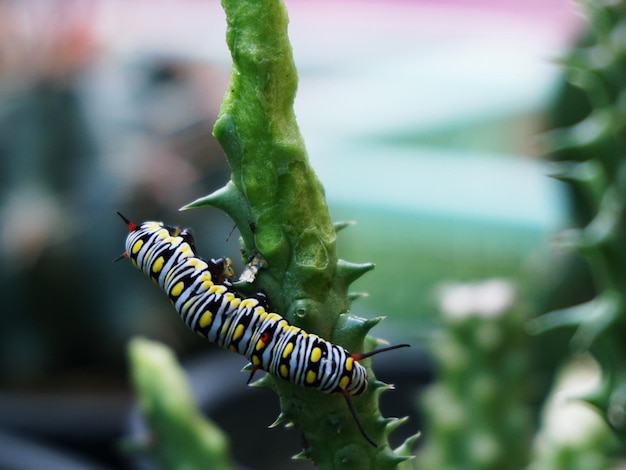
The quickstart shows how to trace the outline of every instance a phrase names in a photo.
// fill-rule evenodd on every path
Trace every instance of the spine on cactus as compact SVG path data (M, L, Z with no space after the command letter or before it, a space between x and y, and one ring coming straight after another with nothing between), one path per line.
M626 136L623 125L626 121L624 67L626 50L618 45L626 24L626 4L622 1L612 2L581 2L591 28L584 42L573 50L564 61L566 76L572 85L581 90L589 110L580 122L550 132L547 137L548 153L557 163L556 177L567 182L574 191L574 209L581 217L582 226L566 231L561 238L564 244L577 250L587 259L594 277L596 297L587 303L553 312L537 319L532 326L538 331L565 326L574 328L573 346L577 351L589 351L600 365L602 372L601 384L593 392L582 398L597 409L625 446L626 444L626 334L626 154Z
M254 285L266 293L272 308L294 324L355 352L374 348L375 341L366 339L368 332L380 319L365 320L349 315L349 287L352 282L373 268L373 264L355 264L338 259L336 252L336 229L331 222L321 185L309 164L304 144L295 119L293 104L297 86L297 75L287 34L287 14L280 0L223 0L228 25L227 40L233 62L230 82L213 132L227 154L232 178L223 188L188 205L184 209L210 205L225 211L235 222L240 232L244 258L255 254L262 257L266 267L258 271ZM294 424L302 430L306 447L297 457L311 459L321 468L340 468L379 469L394 468L408 457L411 440L395 452L387 445L387 436L402 420L383 418L378 410L378 396L387 386L376 380L366 361L370 386L364 394L354 398L354 405L366 432L379 446L374 448L363 438L341 396L324 394L266 376L253 384L273 388L280 397L281 413L275 423Z

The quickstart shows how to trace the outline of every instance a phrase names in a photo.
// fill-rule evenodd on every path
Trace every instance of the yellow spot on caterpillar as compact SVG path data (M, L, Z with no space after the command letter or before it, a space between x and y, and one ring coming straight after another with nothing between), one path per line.
M193 267L199 270L203 270L208 268L208 265L202 260L198 258L191 258L188 260L188 264Z
M308 384L312 384L315 382L316 378L316 373L313 371L308 371L306 377L306 381Z
M139 252L142 247L144 243L143 240L137 240L133 245L131 249L131 253L135 255Z
M265 346L265 342L261 339L259 339L256 344L255 350L256 349L258 351L264 348Z
M237 348L233 345L230 345L229 348L229 350L233 352L237 352Z
M339 387L343 389L346 389L348 385L350 380L348 376L343 376L339 383Z
M346 361L345 368L348 371L352 371L353 367L354 360L352 357L348 357Z
M258 302L257 300L252 298L248 298L241 301L240 306L240 308L252 308L256 306Z
M199 320L199 325L201 328L205 328L211 324L213 318L213 314L210 310L206 310L202 315Z
M279 372L281 376L281 377L286 378L288 377L288 369L286 365L284 364L282 364L279 368Z
M311 352L310 358L311 362L315 362L314 363L318 362L321 358L322 354L322 350L319 347L315 347Z
M287 343L287 344L284 349L282 354L282 358L286 359L289 357L293 350L293 343Z
M228 302L233 308L237 308L240 304L241 303L241 299L237 298L234 293L230 292L228 292L224 294L224 300Z
M200 283L200 287L201 291L205 291L210 289L213 284L211 278L210 273L206 272L203 272L198 278Z
M152 272L157 273L159 273L163 267L164 263L164 258L161 256L153 263L152 268Z
M209 288L209 293L212 294L221 294L223 293L228 289L224 286L219 284L215 284Z
M232 340L235 341L241 338L245 330L245 326L243 324L239 324L235 329L235 330L233 334Z
M183 281L179 281L170 291L170 295L177 297L181 294L185 286Z
M257 355L253 355L252 358L252 364L255 366L259 366L261 362L259 357Z
M131 263L134 267L138 269L138 266L136 260L133 258L131 258Z
M205 334L200 331L196 331L197 335L205 339L207 338Z

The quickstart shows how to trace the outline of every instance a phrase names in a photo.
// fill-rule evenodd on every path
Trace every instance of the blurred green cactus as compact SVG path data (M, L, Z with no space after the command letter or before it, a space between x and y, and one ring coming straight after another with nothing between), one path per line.
M625 461L617 459L613 456L619 447L618 442L600 416L583 403L573 398L597 386L600 378L600 371L595 362L588 356L582 355L568 361L558 375L554 389L547 400L541 417L542 427L534 440L531 464L527 470L604 470L624 468Z
M624 107L626 67L626 51L624 39L626 28L626 1L583 1L581 5L588 19L590 29L586 39L563 60L566 76L571 84L579 89L579 96L584 100L586 113L580 121L552 131L547 136L548 153L557 162L555 176L568 183L574 193L575 211L582 226L564 232L559 240L566 246L575 249L587 259L593 275L596 293L595 298L583 304L553 312L534 321L532 326L538 331L565 326L574 327L573 348L578 351L589 351L600 364L602 375L601 383L595 390L582 398L597 409L622 442L626 446L626 335L626 156L626 135L624 131L626 112Z
M244 258L255 255L262 257L268 267L259 271L253 287L267 293L272 310L281 314L291 323L317 334L354 352L373 349L377 341L365 338L369 331L381 319L365 320L349 314L350 298L348 290L351 283L373 268L373 264L354 264L338 259L336 252L336 229L331 222L321 185L309 165L305 148L294 116L293 105L297 84L297 75L287 34L287 14L280 0L223 0L228 24L227 39L233 61L230 83L213 132L226 152L232 173L230 182L223 188L190 204L184 208L212 205L225 211L235 222L240 232ZM360 433L341 395L328 395L267 376L254 384L271 387L279 394L282 412L276 422L293 423L302 430L306 447L296 458L312 459L319 468L348 469L379 469L394 468L409 457L411 439L395 452L387 445L387 437L403 420L381 417L377 404L380 393L390 387L377 381L365 360L369 376L369 387L365 393L354 398L354 405L368 435L379 445L375 449Z
M183 372L178 364L172 351L166 345L136 337L129 343L128 352L130 363L130 374L137 397L139 409L146 421L148 429L148 440L144 449L153 456L161 468L172 469L193 469L209 468L216 470L228 470L232 468L228 440L222 431L205 418L195 404Z
M491 280L473 284L451 284L441 289L442 327L433 337L432 346L438 369L438 381L424 392L421 402L427 420L425 442L417 457L418 468L444 470L466 469L487 470L524 468L527 463L532 431L531 413L528 408L528 337L523 328L529 313L518 301L513 284L503 280Z

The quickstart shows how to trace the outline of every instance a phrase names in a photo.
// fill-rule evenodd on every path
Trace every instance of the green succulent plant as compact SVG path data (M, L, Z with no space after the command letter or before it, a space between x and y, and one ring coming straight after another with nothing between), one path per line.
M258 271L253 287L265 292L272 308L291 323L355 352L373 349L378 343L367 334L381 319L366 320L350 314L350 284L373 268L373 264L356 264L339 259L336 250L336 234L343 224L335 226L331 221L321 185L309 164L304 144L294 115L293 104L297 86L297 75L287 34L287 14L280 0L223 0L228 25L227 38L233 61L230 82L213 132L226 153L231 170L231 180L221 189L188 205L184 209L210 205L225 211L235 222L240 232L244 258L255 256L262 258L264 267ZM383 418L378 409L378 396L390 386L376 380L367 360L363 360L368 369L369 387L364 394L354 397L354 404L366 433L378 444L375 448L363 438L342 396L338 394L328 395L267 376L253 384L272 388L278 393L282 411L275 424L282 422L296 425L303 433L306 448L296 457L309 459L322 469L392 469L409 458L411 445L417 436L410 438L400 448L393 450L388 445L388 435L402 423L401 419ZM244 291L251 286L239 285Z
M595 390L582 398L598 411L626 447L626 319L626 141L624 126L626 115L625 100L626 94L626 50L624 36L626 29L626 1L580 1L581 7L588 20L589 29L584 39L563 60L566 77L576 92L580 105L575 114L577 121L565 120L564 126L548 133L546 140L548 154L555 160L555 176L567 183L573 194L573 206L579 226L566 231L558 238L564 246L574 249L588 261L594 281L595 297L582 304L558 310L537 319L532 325L537 332L560 327L574 328L572 347L577 352L588 351L600 365L602 377L600 384Z
M418 468L428 470L474 469L479 470L512 468L524 468L527 462L533 425L528 403L529 392L528 379L529 375L528 340L524 327L530 311L519 300L514 284L503 280L493 279L478 283L451 284L442 289L442 327L433 337L432 348L438 371L437 382L426 389L421 398L427 424L424 446L417 455Z
M170 348L157 342L135 337L129 344L128 351L131 379L138 398L138 407L144 418L148 429L146 442L140 443L126 442L127 450L141 449L152 455L161 468L193 469L210 468L214 470L228 470L232 468L228 439L217 426L203 417L193 398L184 373Z

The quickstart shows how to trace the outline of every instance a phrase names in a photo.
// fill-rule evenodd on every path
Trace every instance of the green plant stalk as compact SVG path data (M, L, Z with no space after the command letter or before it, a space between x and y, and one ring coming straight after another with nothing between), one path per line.
M582 398L597 409L622 443L622 451L626 450L626 340L626 219L626 138L624 132L626 117L624 106L626 67L626 51L623 46L623 32L626 27L626 1L606 2L582 1L581 5L589 20L590 30L585 42L571 52L564 62L566 72L571 84L579 89L588 107L588 113L580 122L550 132L547 137L548 154L556 161L559 169L557 176L568 183L576 193L575 205L582 227L569 230L562 238L566 246L578 250L587 260L591 268L597 293L594 299L586 303L551 313L536 320L533 325L537 331L566 326L575 328L572 344L577 351L589 351L600 364L602 371L602 382L596 391Z
M527 465L532 425L528 380L529 375L528 340L524 327L530 310L512 296L497 309L483 310L469 308L462 312L443 311L441 330L433 337L432 348L438 371L437 382L426 389L421 398L427 424L427 433L424 446L418 454L418 468L426 470L451 470L455 469L478 470L521 469ZM488 292L496 299L512 285L498 282L455 285L447 288L447 295L455 296L459 293L476 292L475 296L484 298Z
M267 263L267 268L259 271L254 287L266 292L272 310L282 315L290 322L355 352L375 347L375 341L366 341L367 332L381 319L365 320L349 315L348 288L352 282L373 268L373 264L353 264L338 259L336 252L336 231L331 221L321 185L309 164L304 144L295 119L293 103L297 86L297 75L287 34L287 13L279 0L223 0L228 24L227 41L233 60L231 79L213 132L225 150L231 169L231 181L219 190L190 204L186 208L210 205L220 208L232 217L240 231L244 257L259 253ZM387 444L388 434L400 424L400 420L383 418L378 409L378 396L387 386L377 381L368 365L370 383L367 392L354 398L355 407L367 433L379 445L375 449L361 435L342 397L299 387L283 380L266 377L255 384L273 388L279 394L282 413L276 422L293 423L302 430L307 447L296 457L312 459L322 469L391 469L408 458L410 442L394 453Z
M192 470L204 468L215 470L228 470L232 469L228 440L218 427L203 417L196 405L188 386L184 373L178 364L172 350L160 343L141 338L134 338L129 342L128 351L130 363L130 374L137 398L139 408L146 421L149 434L145 449L154 458L161 468L170 469Z
M599 371L597 365L588 355L574 357L566 362L559 372L552 391L544 403L542 414L542 429L536 436L533 444L532 461L527 470L603 470L623 468L625 462L616 460L613 456L619 448L618 441L601 417L579 401L568 399L583 389L593 388Z

